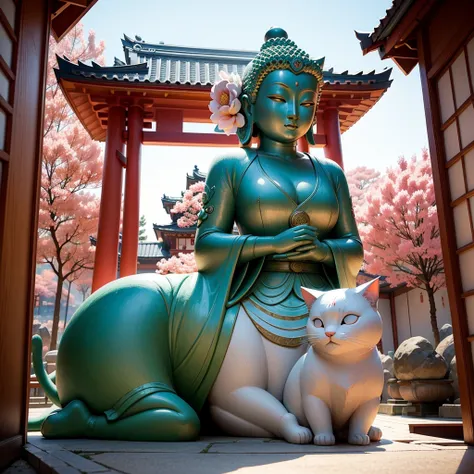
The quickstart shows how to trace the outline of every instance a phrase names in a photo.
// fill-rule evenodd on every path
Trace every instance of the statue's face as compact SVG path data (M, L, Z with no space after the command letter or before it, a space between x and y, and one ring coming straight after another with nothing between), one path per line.
M317 79L313 75L306 73L296 74L289 70L275 70L266 76L261 85L253 108L254 122L262 133L272 139L284 143L290 143L304 136L312 125L315 112L316 102Z

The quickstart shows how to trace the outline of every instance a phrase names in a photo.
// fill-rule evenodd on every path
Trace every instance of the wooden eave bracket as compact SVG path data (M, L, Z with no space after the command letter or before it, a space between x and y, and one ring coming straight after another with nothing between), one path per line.
M89 2L88 0L59 0L63 3L74 5L80 7L85 8L88 6Z

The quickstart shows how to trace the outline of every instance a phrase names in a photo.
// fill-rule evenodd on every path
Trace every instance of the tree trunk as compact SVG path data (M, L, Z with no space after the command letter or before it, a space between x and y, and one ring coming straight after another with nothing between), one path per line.
M57 348L57 344L58 328L60 316L60 309L62 293L62 289L64 281L63 278L58 277L57 286L56 290L54 312L52 330L50 348L50 350L54 350Z
M64 325L64 329L66 328L68 316L69 303L70 297L71 288L72 282L70 281L68 281L68 289L66 306L65 311Z
M436 305L434 297L434 291L430 285L426 285L426 290L428 295L430 310L430 320L433 334L435 343L435 348L439 344L440 340L440 336L437 321L436 309Z

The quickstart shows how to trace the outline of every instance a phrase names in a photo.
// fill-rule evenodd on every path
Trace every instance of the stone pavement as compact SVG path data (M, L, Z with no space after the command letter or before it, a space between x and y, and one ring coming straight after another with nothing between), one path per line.
M440 474L474 474L474 448L469 448L460 441L437 438L409 433L408 424L413 418L394 417L379 415L375 424L384 430L384 440L366 447L339 445L328 447L317 447L313 445L293 445L279 440L224 437L202 437L199 441L187 443L153 443L91 440L44 440L39 433L30 433L26 450L27 459L39 473L77 474L81 472L104 474L110 473L143 474L155 473L172 474L221 474L228 473L251 474L269 473L276 474L311 474L325 470L332 473L346 473L409 474L413 473Z

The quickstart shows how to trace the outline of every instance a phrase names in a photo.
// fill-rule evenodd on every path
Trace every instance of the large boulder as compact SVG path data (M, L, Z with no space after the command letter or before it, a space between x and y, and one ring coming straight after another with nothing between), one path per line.
M442 341L447 337L453 334L452 326L446 322L439 331L440 341Z
M436 352L442 356L446 360L448 367L455 355L454 343L454 339L452 334L444 338L439 344L436 348Z
M422 379L426 380L435 379L443 379L446 375L448 371L448 365L443 357L435 351L432 345L427 339L418 336L410 338L402 342L395 353L394 358L394 374L397 379L402 380L413 380Z

